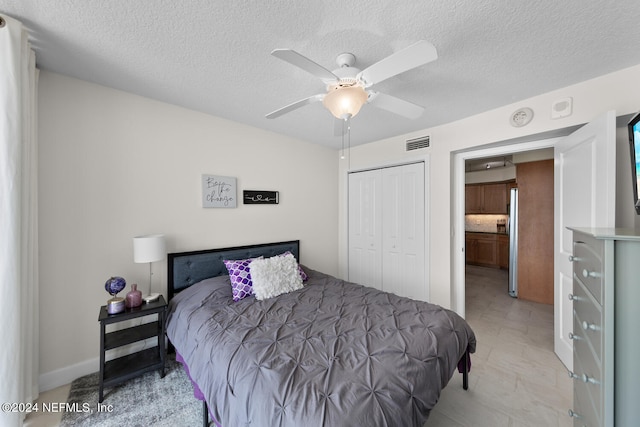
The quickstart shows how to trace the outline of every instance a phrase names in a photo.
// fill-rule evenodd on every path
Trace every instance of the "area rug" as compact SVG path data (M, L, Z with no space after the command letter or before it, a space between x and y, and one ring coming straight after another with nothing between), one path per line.
M192 385L183 368L173 357L169 357L166 364L165 377L161 378L158 371L149 372L113 388L106 388L102 405L98 410L98 391L99 381L97 372L77 379L72 382L66 408L59 426L110 427L114 426L137 427L157 426L161 427L194 426L202 425L202 402L194 398Z

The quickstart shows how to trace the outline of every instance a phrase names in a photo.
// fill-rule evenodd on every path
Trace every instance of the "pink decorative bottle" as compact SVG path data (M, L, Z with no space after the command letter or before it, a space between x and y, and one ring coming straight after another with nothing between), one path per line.
M137 284L131 284L131 290L126 294L125 304L127 308L134 308L140 306L142 303L142 296L141 291L137 290Z

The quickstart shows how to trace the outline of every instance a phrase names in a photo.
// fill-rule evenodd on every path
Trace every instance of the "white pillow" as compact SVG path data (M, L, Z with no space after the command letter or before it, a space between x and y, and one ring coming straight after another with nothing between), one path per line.
M257 259L251 262L250 267L250 272L252 279L253 292L257 300L262 300L303 288L303 283L298 268L298 264L295 257L291 254L262 259Z

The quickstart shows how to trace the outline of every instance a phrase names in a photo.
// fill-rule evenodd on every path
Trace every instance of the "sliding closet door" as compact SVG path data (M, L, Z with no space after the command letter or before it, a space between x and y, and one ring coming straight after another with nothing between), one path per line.
M425 206L424 175L424 163L418 163L396 167L382 169L382 215L383 219L382 236L382 276L383 290L402 296L425 301L429 298L425 278L425 231L424 210Z
M349 281L369 286L399 295L426 301L429 295L426 281L425 238L425 208L424 163L405 165L349 174Z
M348 235L349 241L349 281L377 288L382 290L382 277L381 252L382 240L381 231L382 227L381 180L381 170L362 172L349 174L349 231Z

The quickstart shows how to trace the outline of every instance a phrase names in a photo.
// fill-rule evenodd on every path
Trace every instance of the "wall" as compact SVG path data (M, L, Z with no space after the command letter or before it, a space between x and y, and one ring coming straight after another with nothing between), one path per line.
M297 239L301 239L301 263L331 274L337 274L338 153L334 150L181 108L44 71L40 75L39 98L39 144L40 340L41 389L46 390L98 369L99 341L98 310L109 298L103 284L111 275L118 275L147 289L149 264L133 264L132 236L150 233L165 233L169 252ZM212 174L237 177L238 196L243 189L280 191L280 204L275 206L238 205L236 209L202 209L201 204L201 174ZM154 263L154 290L166 292L166 261Z
M465 183L469 184L491 182L502 182L504 181L515 180L516 176L515 166L508 166L499 168L480 171L465 172Z
M546 148L548 149L543 149L531 151L520 153L513 153L512 160L514 164L530 162L554 158L554 148Z
M511 161L514 165L492 169L467 172L465 174L465 183L467 184L491 182L498 182L512 180L516 180L516 164L554 158L554 152L553 148L549 148L519 153L513 153Z
M341 163L341 204L345 203L345 177L347 168L360 169L401 162L417 153L404 153L405 140L430 134L431 147L419 151L431 159L429 224L431 249L429 253L431 301L446 307L453 307L453 296L454 290L452 266L452 251L461 252L462 248L454 247L453 242L457 231L453 226L452 208L454 201L452 197L453 155L458 152L470 150L515 139L543 133L586 123L608 110L616 110L619 116L640 110L640 87L637 83L640 66L636 66L522 101L454 122L424 130L351 148L350 161ZM551 104L565 97L573 97L573 115L556 121L550 118ZM535 113L534 119L526 127L516 128L509 125L509 115L521 107L531 107ZM341 208L340 225L340 272L344 272L346 257L344 208ZM618 180L617 210L622 212L633 208L620 185L626 185ZM628 164L628 149L623 141L618 140L618 165ZM634 217L625 215L624 222L636 221ZM630 172L619 170L625 175Z

